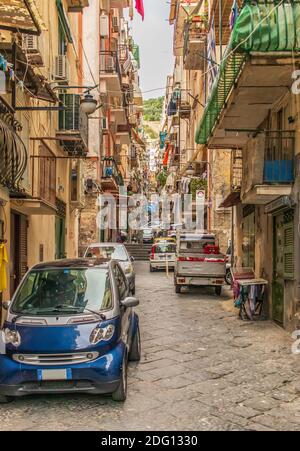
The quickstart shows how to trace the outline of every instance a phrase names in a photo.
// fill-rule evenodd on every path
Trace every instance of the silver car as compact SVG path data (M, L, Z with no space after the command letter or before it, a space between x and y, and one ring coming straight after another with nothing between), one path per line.
M84 256L86 258L90 258L105 259L114 260L118 261L123 270L128 282L131 293L135 295L135 273L133 265L134 258L130 256L126 248L123 244L115 243L99 243L95 244L91 244L87 249Z

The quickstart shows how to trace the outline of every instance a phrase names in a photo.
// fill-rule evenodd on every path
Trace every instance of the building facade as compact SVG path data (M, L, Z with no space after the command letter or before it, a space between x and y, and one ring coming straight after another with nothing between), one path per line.
M0 115L1 179L1 238L7 245L9 264L9 282L3 297L9 299L29 267L38 262L67 257L73 258L78 255L79 212L83 205L82 160L88 154L88 117L80 106L83 95L83 49L82 45L83 27L82 15L84 8L89 6L87 0L72 1L68 0L24 2L20 0L15 2L3 1L0 6L0 29L1 81Z
M222 50L221 64L217 67L214 82L208 95L205 109L196 134L196 141L201 145L219 152L225 149L231 149L231 188L223 203L224 207L232 207L234 218L234 261L237 266L251 267L255 269L256 276L265 278L268 282L268 311L270 319L289 330L293 330L299 326L299 149L299 97L294 86L298 76L295 70L299 64L299 33L298 18L300 6L298 2L263 2L258 0L254 2L245 1L237 3L238 9L229 27L228 19L231 15L231 2L226 2L220 15L219 2L214 2L209 12L208 40L211 35L218 36L219 46Z

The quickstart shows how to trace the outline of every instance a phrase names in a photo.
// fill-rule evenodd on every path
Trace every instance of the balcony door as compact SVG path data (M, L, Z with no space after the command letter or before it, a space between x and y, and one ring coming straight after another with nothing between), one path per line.
M272 297L272 319L281 325L284 325L284 290L286 280L294 280L294 213L292 209L274 217L274 225L273 229L274 237L274 247L273 270Z

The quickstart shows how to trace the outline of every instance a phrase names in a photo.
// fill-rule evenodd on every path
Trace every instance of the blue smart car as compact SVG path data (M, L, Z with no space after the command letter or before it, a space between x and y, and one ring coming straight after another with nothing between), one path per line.
M29 271L17 291L11 303L4 304L7 310L7 319L0 334L0 400L4 403L18 396L77 392L95 394L111 393L114 401L125 401L127 392L127 361L139 361L141 354L139 319L133 308L139 304L138 300L130 296L130 289L123 271L118 262L92 259L75 259L39 264Z

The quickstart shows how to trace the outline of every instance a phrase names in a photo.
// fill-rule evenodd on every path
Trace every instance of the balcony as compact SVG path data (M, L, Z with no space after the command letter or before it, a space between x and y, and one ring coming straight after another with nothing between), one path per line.
M126 45L119 45L118 48L118 57L121 68L122 74L125 75L129 72L130 68L132 67L131 62L129 55L128 46Z
M127 124L127 117L125 108L125 104L124 95L123 98L115 98L112 100L111 109L111 115L110 117L112 122L115 122L121 124Z
M227 208L235 206L240 202L242 180L243 170L243 160L242 151L238 149L234 149L231 153L231 173L230 192L225 198L219 206L219 208Z
M6 29L18 33L37 34L41 34L41 29L40 25L41 21L36 8L33 3L26 0L1 0L0 5L0 29Z
M184 49L183 53L184 57L184 69L189 70L204 70L205 60L204 56L206 52L207 31L206 27L206 23L199 16L199 20L196 16L196 18L192 19L192 22L188 21L185 23L184 34Z
M102 160L102 175L101 184L104 191L106 191L118 193L119 187L124 185L123 178L119 170L115 160L113 157L104 157Z
M128 147L131 143L131 129L129 125L127 124L119 124L117 125L116 134L116 143L122 145L128 145Z
M19 192L22 186L22 181L26 171L28 158L28 151L18 132L22 129L21 125L14 118L13 110L11 108L0 96L0 184L13 192Z
M56 202L56 157L47 146L41 145L39 147L38 154L30 157L31 169L31 176L30 193L28 192L14 193L11 200L12 202L13 208L22 214L29 215L54 215L57 213Z
M300 31L297 20L300 12L300 2L281 2L271 1L266 3L262 2L245 0L233 30L231 38L212 88L204 113L196 134L196 143L205 144L212 148L241 148L246 145L249 138L249 130L257 130L266 117L267 113L290 89L293 82L291 75L291 67L300 63L299 53ZM269 18L261 28L260 20L262 16ZM288 20L281 20L282 17L288 17Z
M111 92L113 96L122 96L122 77L120 65L118 57L117 52L105 51L100 51L100 73L101 79L105 82L106 86L106 90L108 93Z
M128 7L128 0L110 0L110 7L113 8L124 8Z
M294 178L295 131L269 131L261 134L256 138L251 140L245 153L244 160L242 190L241 195L243 203L261 204L264 205L282 196L287 196L291 195Z
M84 8L89 6L89 0L67 0L68 8L68 12L73 13L75 13L82 12Z
M59 97L60 101L67 109L63 111L59 111L59 129L56 134L56 138L59 139L61 145L71 156L84 157L88 151L88 119L87 115L81 112L80 103L81 98L79 94L60 94Z

